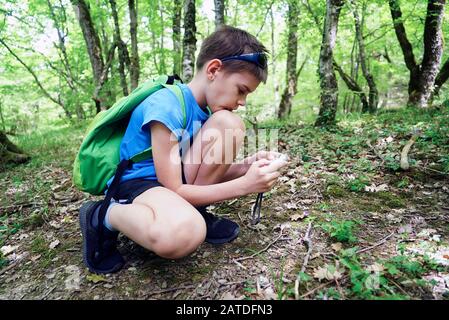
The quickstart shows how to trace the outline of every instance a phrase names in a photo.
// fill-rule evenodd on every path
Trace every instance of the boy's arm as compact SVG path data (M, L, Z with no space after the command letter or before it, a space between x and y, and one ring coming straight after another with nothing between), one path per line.
M233 180L245 175L251 165L252 164L250 164L246 162L242 161L240 162L234 163L230 165L230 166L223 177L223 182Z
M179 153L179 146L177 140L173 138L170 130L163 124L157 121L152 121L150 125L152 141L153 157L157 175L159 182L167 188L175 192L181 196L194 206L199 206L230 199L245 195L246 188L244 178L242 177L218 184L208 185L191 185L182 183L181 159Z
M282 155L278 152L261 150L253 155L246 158L236 163L231 164L231 165L226 172L224 176L222 182L227 181L235 179L245 175L251 166L252 163L260 159L267 159L272 160Z

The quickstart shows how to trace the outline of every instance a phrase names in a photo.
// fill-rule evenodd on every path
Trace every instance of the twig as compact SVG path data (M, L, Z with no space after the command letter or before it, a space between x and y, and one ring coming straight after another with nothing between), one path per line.
M302 266L300 272L300 274L304 272L308 263L311 252L312 252L313 246L310 236L311 229L312 227L312 223L310 222L308 226L308 228L301 242L306 246L307 252L304 258ZM295 282L295 299L298 300L299 298L299 293L300 275L298 274L297 278Z
M449 175L449 173L444 172L436 170L436 169L429 168L423 167L416 165L415 164L415 168L425 171L431 171L437 173L441 175Z
M48 295L56 289L56 286L54 286L51 288L45 293L43 294L45 295L41 296L40 300L44 300Z
M279 236L269 244L263 249L255 253L250 256L240 258L236 259L233 259L234 262L237 262L249 259L251 259L263 252L267 251L270 247L280 239L283 235L283 233L281 229Z
M339 283L337 279L335 279L335 282L337 286L337 288L339 292L342 299L346 298L345 297L345 296Z
M390 237L394 235L394 232L393 232L381 240L377 243L372 246L362 249L357 251L356 254L359 254L373 249L385 243Z
M322 284L315 288L311 290L304 294L300 297L301 299L306 297L310 295L316 291L323 288L332 283L335 282L335 279L333 279L326 283ZM343 281L344 281L350 276L346 276L341 279Z
M398 284L392 279L389 279L389 281L391 281L404 295L408 295L408 293Z
M237 261L234 260L233 262L243 269L246 270L248 269L243 265Z
M197 287L194 285L188 285L190 286L186 286L171 288L155 291L152 292L148 294L150 296L155 294L166 293L175 291L185 289L191 289Z

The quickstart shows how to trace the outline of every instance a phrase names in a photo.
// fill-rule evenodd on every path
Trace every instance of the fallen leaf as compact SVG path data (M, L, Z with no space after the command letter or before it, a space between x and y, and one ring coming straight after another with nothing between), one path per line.
M376 263L373 264L367 267L366 270L370 272L381 272L386 269L385 268L382 264L376 262Z
M364 187L364 191L369 192L374 192L387 191L388 189L388 185L386 184L382 184L378 186L377 186L374 184L372 184L372 185Z
M314 270L314 272L313 276L319 280L320 281L324 279L331 280L336 280L341 278L343 274L343 270L339 270L335 265L329 265L327 264L323 267L319 267Z
M286 209L298 209L298 207L296 203L287 203L284 205Z
M342 243L338 242L331 245L331 246L333 250L337 252L341 250L342 248Z
M86 279L91 282L95 283L102 282L107 282L107 278L106 280L103 276L95 274L90 274L86 276Z
M301 220L308 216L308 214L309 213L305 212L301 214L295 214L290 217L290 220L293 221L297 221L301 219Z
M6 245L8 246L4 246L0 248L0 250L3 256L6 256L11 253L19 247L18 245L16 246Z
M53 249L60 244L60 241L58 240L54 240L56 241L51 242L49 246L50 249Z

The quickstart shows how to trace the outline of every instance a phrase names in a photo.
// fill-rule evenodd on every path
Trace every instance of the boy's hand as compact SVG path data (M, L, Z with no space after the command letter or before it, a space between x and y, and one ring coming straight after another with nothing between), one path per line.
M273 187L277 180L280 175L279 170L283 167L288 163L286 160L278 159L278 161L265 159L261 159L254 162L253 163L247 172L243 177L245 184L245 190L247 190L246 194L251 193L267 192Z
M282 154L274 151L259 150L261 151L259 151L253 155L244 159L244 163L250 165L256 161L263 159L272 160L273 160L277 158Z

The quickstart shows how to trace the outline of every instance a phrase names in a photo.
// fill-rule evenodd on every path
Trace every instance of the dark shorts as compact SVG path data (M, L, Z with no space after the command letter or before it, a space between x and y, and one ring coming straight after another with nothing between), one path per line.
M128 204L132 203L134 199L144 192L152 188L159 186L164 186L156 180L147 180L139 178L140 179L134 179L126 181L120 184L118 194L114 198L116 202ZM182 168L182 180L185 185L186 182L183 165Z
M132 179L121 183L119 189L118 194L114 198L116 202L128 204L132 203L134 199L144 192L150 189L158 186L162 186L157 180Z

